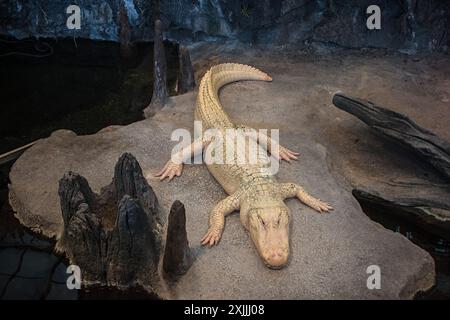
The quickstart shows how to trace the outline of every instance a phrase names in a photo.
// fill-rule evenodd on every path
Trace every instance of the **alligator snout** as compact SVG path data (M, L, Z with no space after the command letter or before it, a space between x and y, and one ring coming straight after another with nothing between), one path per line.
M275 269L279 269L285 266L287 262L288 258L288 254L287 250L279 249L275 249L267 252L267 254L263 255L263 259L266 265L270 268Z

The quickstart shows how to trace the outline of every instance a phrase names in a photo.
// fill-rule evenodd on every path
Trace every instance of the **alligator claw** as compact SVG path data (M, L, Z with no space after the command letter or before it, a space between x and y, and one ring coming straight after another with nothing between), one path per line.
M169 182L176 176L181 176L182 171L183 167L183 164L179 164L172 162L174 161L169 160L165 165L162 170L155 174L155 176L160 178L160 181L165 180L163 179L168 178L168 182Z
M292 151L284 147L280 146L279 147L278 153L279 154L275 153L273 155L276 159L280 161L284 160L290 163L292 159L293 160L298 160L299 153Z
M217 244L219 241L221 237L221 234L214 230L209 230L201 240L201 245L207 245L210 247L211 247Z
M322 201L318 199L317 198L316 202L313 207L316 211L321 212L328 212L334 209L332 206L327 203Z

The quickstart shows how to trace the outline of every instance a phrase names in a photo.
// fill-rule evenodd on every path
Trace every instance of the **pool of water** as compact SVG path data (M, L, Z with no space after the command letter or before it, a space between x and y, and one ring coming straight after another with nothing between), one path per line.
M110 125L125 125L143 118L142 110L150 103L153 89L153 43L147 42L133 44L131 57L124 59L120 57L120 46L116 42L66 39L14 40L0 37L0 98L2 102L0 110L0 154L42 137L46 137L55 130L63 128L72 130L79 134L91 134ZM167 77L169 93L174 94L178 67L178 47L175 43L165 42L168 71Z
M15 219L12 212L8 206L3 205L0 216L0 299L78 299L80 293L76 290L69 290L66 285L68 274L66 273L67 265L63 260L52 253L54 245L51 241L42 239L33 234L21 227L20 223Z
M67 272L68 262L63 256L59 256L54 253L54 241L46 239L34 233L21 225L7 201L6 185L3 183L0 187L1 191L0 208L0 300L24 299L74 300L109 299L157 299L157 297L140 288L135 288L124 291L108 287L95 287L70 290L66 285L69 276ZM9 169L2 166L3 171Z

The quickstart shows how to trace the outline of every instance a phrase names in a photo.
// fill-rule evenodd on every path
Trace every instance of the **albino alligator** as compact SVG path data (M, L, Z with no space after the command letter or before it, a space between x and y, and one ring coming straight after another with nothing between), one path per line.
M235 159L237 153L255 152L260 156L257 162L240 164L236 161L223 164L213 163L207 165L209 170L229 195L215 206L210 214L209 229L200 242L212 246L218 243L224 229L225 221L225 216L236 210L240 210L240 219L243 225L249 232L258 252L267 266L271 268L280 268L287 263L289 254L289 210L282 200L291 197L296 197L302 202L319 212L327 212L333 209L330 205L309 195L301 186L293 183L278 183L273 175L267 169L268 159L267 150L277 159L289 161L297 158L297 153L278 145L276 141L263 134L259 134L255 143L251 144L235 143L233 155ZM204 76L200 84L195 113L195 119L202 122L203 129L215 129L223 133L228 129L245 129L235 130L237 135L244 134L248 130L253 129L233 124L221 106L218 96L219 89L226 84L240 80L253 80L272 81L272 78L263 72L247 65L228 63L212 67ZM226 151L234 141L246 141L244 140L221 139L203 134L188 147L174 154L161 171L156 174L161 180L181 175L183 164L195 154L201 153L205 149L207 158L209 148L213 146L214 152ZM267 149L263 149L262 145L266 145Z

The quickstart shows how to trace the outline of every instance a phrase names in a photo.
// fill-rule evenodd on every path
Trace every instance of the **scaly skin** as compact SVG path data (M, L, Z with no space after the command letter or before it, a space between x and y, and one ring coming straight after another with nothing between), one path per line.
M296 160L298 153L280 146L273 140L265 135L261 134L254 139L254 144L244 139L220 139L226 137L232 132L238 137L244 137L250 128L233 124L221 106L218 96L219 89L226 84L240 80L250 80L273 81L268 75L250 66L230 63L213 66L204 76L200 84L195 114L195 119L202 122L203 129L214 129L223 136L204 134L189 147L173 155L162 170L157 175L161 180L181 175L184 162L193 155L201 152L205 149L205 161L223 153L223 158L230 156L225 164L207 164L209 170L229 195L215 206L210 214L209 228L200 243L212 246L218 243L224 229L226 216L234 211L240 210L240 219L244 227L249 231L256 248L266 265L271 268L280 268L287 263L289 255L289 209L284 203L284 198L295 197L308 206L319 212L327 212L333 209L330 205L309 195L301 186L293 183L278 183L269 170L269 158L267 154L267 149L277 160ZM258 154L258 160L252 164L239 162L238 155ZM227 152L231 146L230 141L236 141L235 152ZM260 145L266 145L266 150Z

